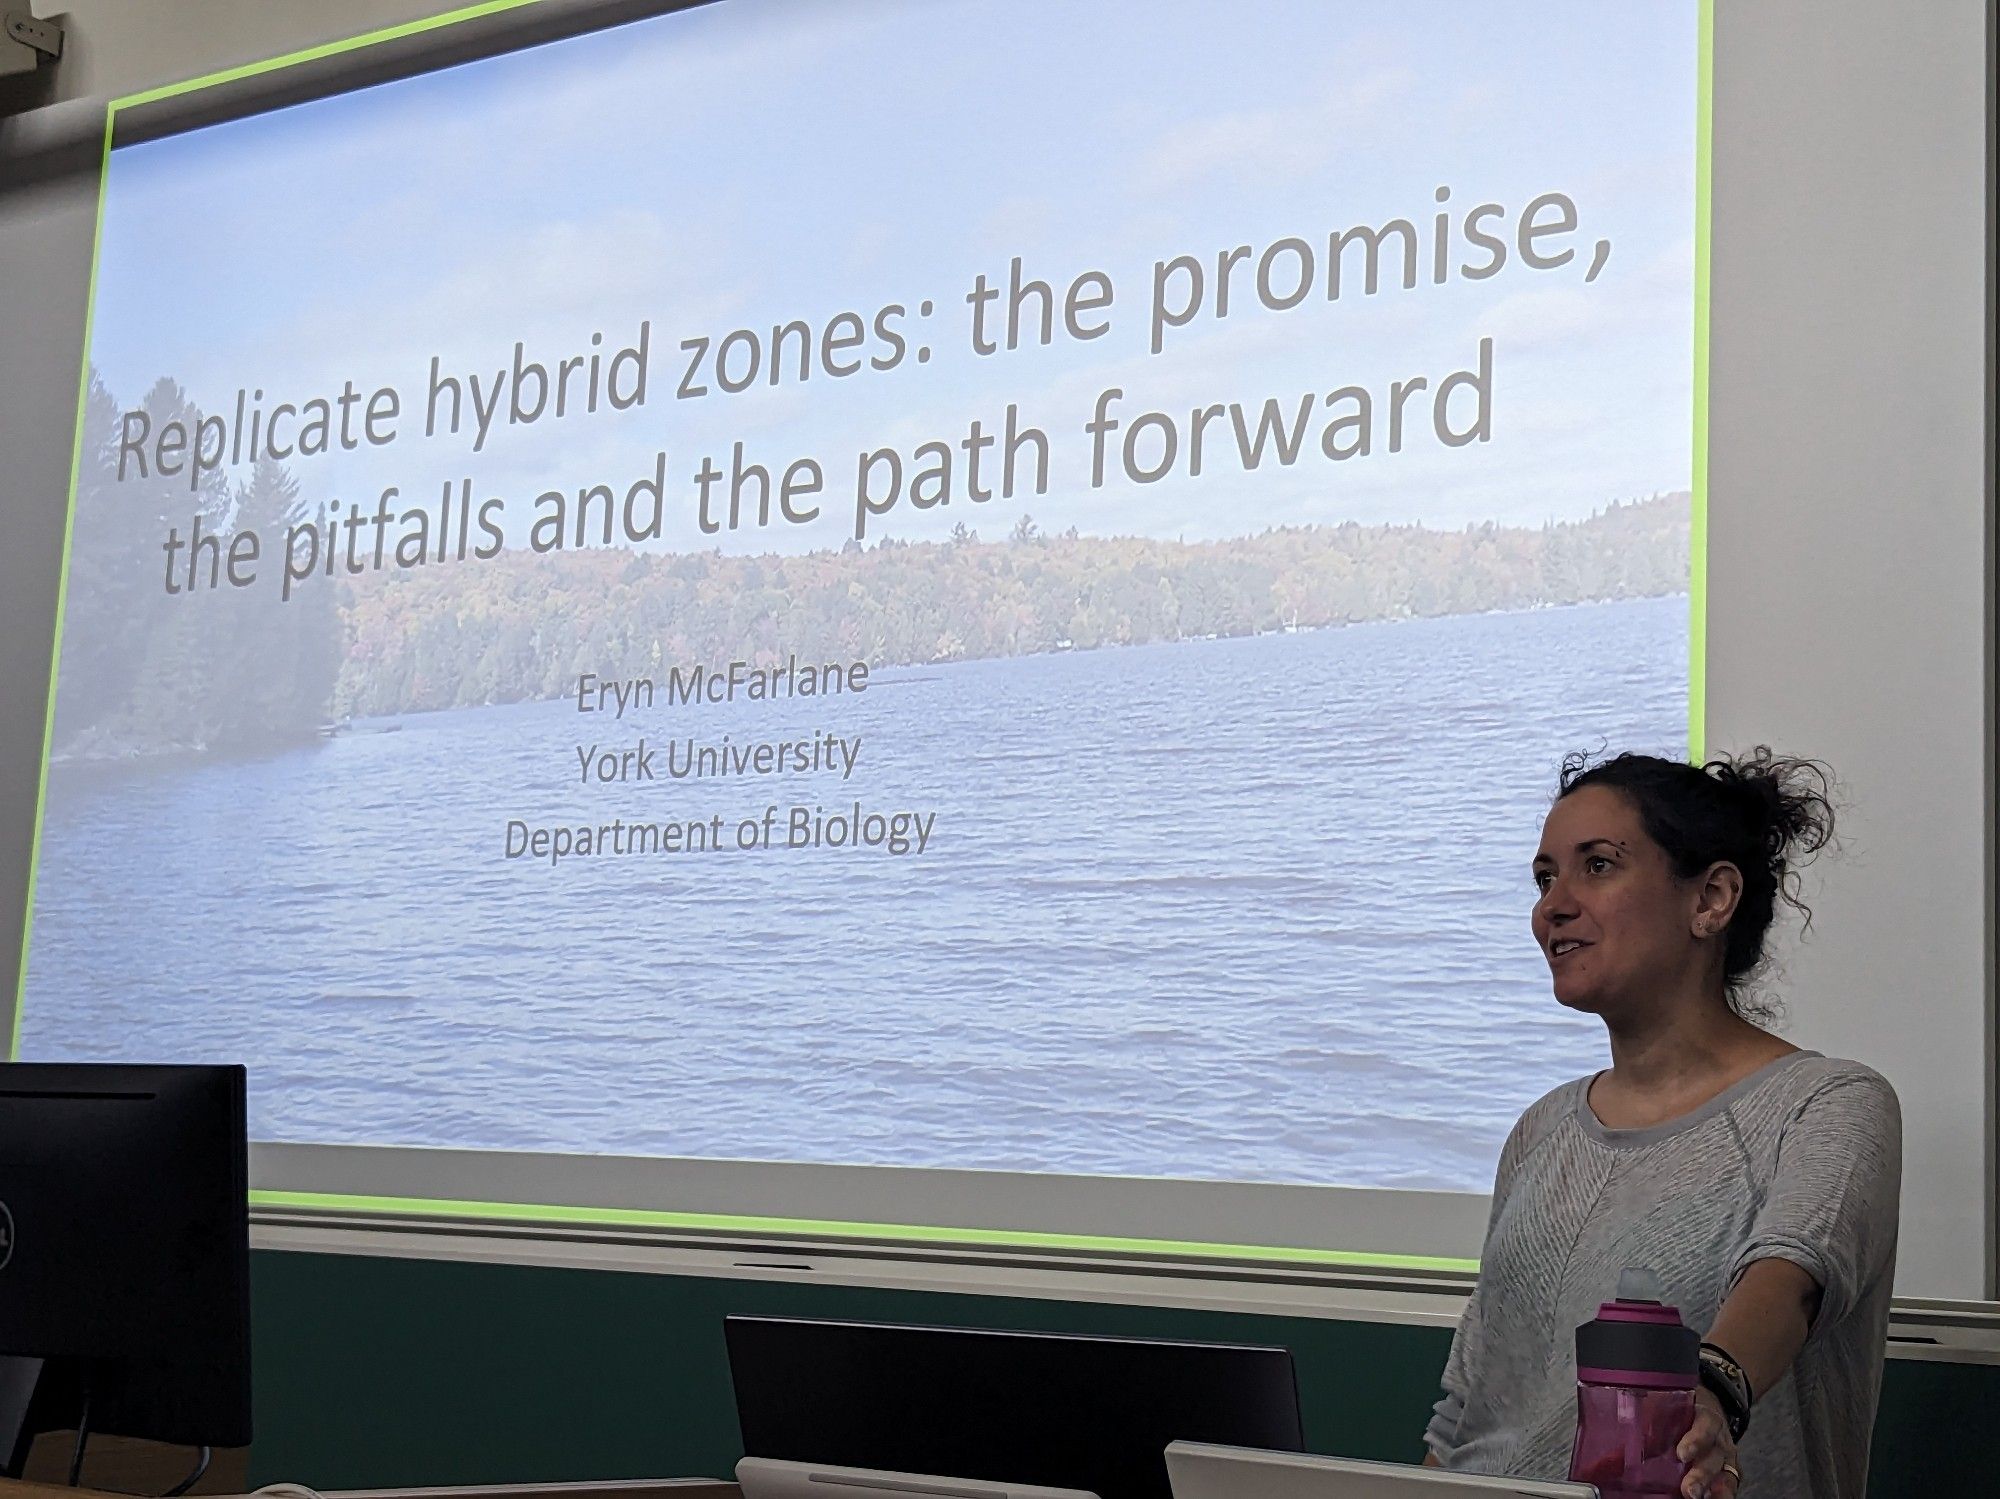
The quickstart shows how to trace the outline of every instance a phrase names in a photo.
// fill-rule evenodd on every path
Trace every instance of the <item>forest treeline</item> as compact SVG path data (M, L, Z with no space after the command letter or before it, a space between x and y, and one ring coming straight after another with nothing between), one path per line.
M260 750L311 736L326 721L341 672L346 628L331 590L274 609L267 589L217 588L169 594L162 542L175 528L186 539L198 518L211 536L246 529L274 538L305 511L297 481L281 464L261 459L235 481L219 470L206 471L191 487L186 474L117 481L119 406L94 371L86 397L65 587L52 754L59 760L119 760L143 755ZM160 379L141 402L155 432L173 420L194 431L201 415L176 381ZM207 553L193 561L205 583Z
M1345 625L1350 623L1668 595L1688 588L1688 495L1679 493L1611 505L1588 519L1533 528L1480 525L1446 532L1412 525L1295 527L1211 542L1043 534L1025 516L1005 540L985 541L961 528L950 542L878 544L795 556L578 552L539 557L510 552L476 566L371 575L346 586L341 605L346 641L334 702L340 713L371 714L553 697L574 691L579 674L654 675L674 665L782 659L861 660L884 666Z

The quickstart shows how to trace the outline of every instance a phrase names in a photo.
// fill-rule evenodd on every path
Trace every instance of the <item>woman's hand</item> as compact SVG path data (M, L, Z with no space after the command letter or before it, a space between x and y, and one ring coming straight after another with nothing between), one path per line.
M1680 1490L1685 1499L1735 1499L1740 1485L1740 1473L1735 1445L1729 1434L1728 1425L1717 1397L1706 1388L1697 1388L1695 1400L1696 1414L1692 1425L1675 1450L1677 1458L1688 1466Z

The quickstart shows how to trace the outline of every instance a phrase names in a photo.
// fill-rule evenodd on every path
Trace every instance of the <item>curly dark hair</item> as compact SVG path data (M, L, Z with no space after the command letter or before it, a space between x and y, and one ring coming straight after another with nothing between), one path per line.
M1776 756L1768 746L1759 746L1739 757L1720 757L1700 765L1627 752L1597 760L1578 752L1563 760L1556 801L1592 784L1618 790L1633 804L1649 837L1664 850L1677 877L1689 879L1718 862L1731 862L1742 874L1743 890L1725 935L1725 983L1730 1006L1746 1019L1769 1019L1777 1007L1753 999L1750 989L1768 963L1766 940L1780 900L1800 913L1809 931L1812 912L1798 897L1797 869L1834 842L1833 776L1819 761Z

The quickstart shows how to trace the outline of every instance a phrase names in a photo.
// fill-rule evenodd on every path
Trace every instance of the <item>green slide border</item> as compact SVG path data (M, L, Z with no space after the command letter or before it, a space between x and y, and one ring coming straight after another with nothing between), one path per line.
M1285 1246L1061 1234L1048 1232L575 1206L331 1194L254 1188L249 1195L253 1208L558 1225L637 1228L754 1236L771 1234L820 1239L891 1240L914 1244L1041 1250L1177 1259L1246 1261L1309 1266L1470 1274L1479 1268L1475 1259ZM98 275L114 126L119 111L540 3L536 0L484 0L437 15L114 99L106 111L57 611L45 714L42 760L8 1058L18 1059L48 780L77 488L79 483ZM1693 468L1690 531L1689 751L1697 761L1705 751L1709 251L1713 0L1698 0Z
M1692 392L1693 437L1689 534L1690 566L1688 758L1701 764L1707 755L1706 680L1708 580L1708 486L1712 125L1714 0L1699 0L1697 58L1694 310Z
M657 1210L341 1195L271 1189L250 1191L252 1206L297 1210L560 1225L643 1228L746 1235L778 1234L790 1237L889 1240L911 1244L1093 1252L1109 1255L1181 1259L1223 1259L1325 1266L1463 1273L1477 1272L1478 1260L1316 1248L1062 1234L1053 1232L696 1213Z

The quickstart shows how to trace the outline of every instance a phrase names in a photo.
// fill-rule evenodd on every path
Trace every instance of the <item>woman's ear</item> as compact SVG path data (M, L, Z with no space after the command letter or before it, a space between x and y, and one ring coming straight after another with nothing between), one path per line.
M1739 868L1731 862L1719 861L1709 867L1700 880L1691 923L1693 933L1698 939L1720 934L1726 929L1741 899L1743 880Z

